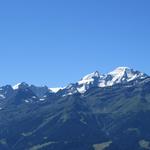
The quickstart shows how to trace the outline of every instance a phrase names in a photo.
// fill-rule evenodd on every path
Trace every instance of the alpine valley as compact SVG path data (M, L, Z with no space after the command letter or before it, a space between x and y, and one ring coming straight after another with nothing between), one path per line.
M68 86L61 88L48 88L47 86L39 87L25 83L20 83L14 86L8 85L0 87L0 150L150 150L150 76L146 74L127 67L119 67L107 74L102 74L97 71L87 75L77 82L69 84Z

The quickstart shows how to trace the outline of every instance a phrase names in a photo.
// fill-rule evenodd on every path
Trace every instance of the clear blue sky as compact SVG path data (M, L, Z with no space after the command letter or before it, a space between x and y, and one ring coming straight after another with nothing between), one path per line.
M127 66L150 74L150 0L4 0L0 2L0 71L0 85L7 84L14 84L23 81L39 85L47 84L49 87L64 86L70 82L74 82L88 73L98 70L104 73L110 71L119 66Z

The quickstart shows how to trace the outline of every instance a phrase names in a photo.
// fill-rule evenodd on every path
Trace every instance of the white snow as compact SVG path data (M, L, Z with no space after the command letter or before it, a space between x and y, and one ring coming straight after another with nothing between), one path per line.
M14 91L15 90L16 90L20 87L18 86L22 83L19 83L13 86Z
M29 103L29 100L25 100L26 103Z
M107 74L112 76L112 80L111 80L107 82L107 86L111 86L117 83L121 83L123 81L127 81L128 82L133 80L137 78L138 76L137 72L132 69L131 69L127 67L119 67L117 68L113 71Z
M78 84L88 84L94 81L94 78L97 78L95 77L99 78L100 76L99 72L97 71L94 72L85 76L79 81L78 80Z
M42 98L38 100L43 101L46 99Z
M97 71L91 73L85 76L80 80L77 83L73 84L69 84L68 86L64 87L49 88L50 91L54 93L56 93L60 90L66 89L65 90L68 92L63 96L70 95L74 94L78 92L82 94L86 92L89 88L94 87L105 87L112 86L119 83L126 83L132 81L136 79L143 79L148 76L147 75L138 71L131 69L127 67L119 67L114 70L106 74L101 74ZM22 83L19 83L13 86L14 91L15 90L19 88L19 85ZM46 99L40 99L42 101ZM45 95L44 97L46 97Z
M83 87L77 88L77 89L79 93L85 93L86 91L85 85L81 86Z
M55 88L49 88L52 92L56 93L60 90L64 88L60 87L57 87Z
M0 98L4 99L5 98L6 98L4 95L0 94Z
M33 99L37 98L35 97L37 96L32 96Z
M124 67L119 67L117 68L113 71L107 74L112 76L112 79L109 83L108 81L108 86L112 86L114 83L118 83L122 81L121 80L125 74L125 71L130 68ZM123 81L125 79L124 77Z
M85 93L90 87L104 87L113 86L115 84L121 83L125 83L131 81L132 81L138 78L138 79L142 79L146 77L147 75L138 71L131 69L127 67L119 67L114 70L113 71L106 74L99 74L99 72L97 71L92 73L85 76L80 80L77 82L77 86L76 84L71 84L64 89L68 90L68 94L65 95L70 95L75 93L77 92L81 93Z

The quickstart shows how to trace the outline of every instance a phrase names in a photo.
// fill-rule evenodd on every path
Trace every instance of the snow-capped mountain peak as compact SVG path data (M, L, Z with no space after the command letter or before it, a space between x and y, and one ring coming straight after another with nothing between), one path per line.
M149 76L139 71L137 71L128 67L119 67L106 74L101 74L97 71L91 73L85 76L78 81L78 82L70 84L63 88L48 88L44 86L45 87L38 87L31 85L29 85L24 82L18 84L12 87L15 90L22 88L20 89L28 89L34 92L38 97L42 97L44 94L49 92L53 93L53 94L58 92L62 93L63 96L70 95L77 93L84 93L88 90L93 87L101 87L101 88L115 85L116 84L126 84L131 81L135 81L143 79L149 77Z
M82 78L82 80L86 80L97 77L100 77L100 73L97 71L93 72L92 73L87 75Z
M128 82L134 80L138 78L141 79L147 76L147 75L143 73L132 69L127 67L119 67L117 68L113 71L107 74L108 77L112 77L110 78L109 78L107 86L111 86L115 84L120 83Z
M65 89L61 87L58 87L54 88L50 88L48 89L54 93L56 93L60 90Z
M100 73L97 71L93 72L92 73L85 76L79 81L78 80L78 84L88 84L94 81L94 79L100 78Z
M22 83L18 83L12 87L14 88L12 89L16 90L20 87L18 86Z
M69 95L73 94L77 92L81 93L85 93L86 91L92 87L105 87L112 86L116 84L122 84L127 83L134 80L139 79L143 79L149 76L141 72L135 70L128 67L119 67L114 70L106 74L101 74L97 71L94 72L85 76L80 80L76 83L75 84L71 84L65 88L63 89L65 89L65 93L69 93ZM67 89L68 92L66 92Z
M127 67L117 67L116 69L109 73L108 74L121 76L123 74L127 71L131 71L131 69Z
M30 86L26 83L24 82L20 83L19 83L13 86L13 89L16 90L20 88L26 87Z
M96 83L94 82L97 82L100 78L101 75L100 74L98 71L94 71L96 72L92 72L92 73L85 76L79 81L77 82L77 86L76 91L80 92L78 93L83 93L93 85Z

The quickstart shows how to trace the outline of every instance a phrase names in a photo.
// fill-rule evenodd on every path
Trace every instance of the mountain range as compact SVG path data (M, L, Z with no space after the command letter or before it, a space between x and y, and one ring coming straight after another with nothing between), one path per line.
M102 74L97 71L87 75L75 83L72 83L62 88L50 88L47 86L43 86L39 87L34 85L30 85L24 82L18 84L14 86L8 85L0 87L0 150L149 150L150 148L150 80L150 76L139 71L125 67L119 67L107 74Z

